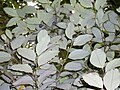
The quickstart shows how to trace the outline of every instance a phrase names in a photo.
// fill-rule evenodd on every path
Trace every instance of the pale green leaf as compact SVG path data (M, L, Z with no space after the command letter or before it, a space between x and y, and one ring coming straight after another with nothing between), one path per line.
M9 68L16 71L20 71L28 73L32 73L32 68L27 64L16 64L12 66Z
M100 25L103 21L104 12L102 8L100 8L97 13L98 24L99 23Z
M65 31L66 36L70 39L72 39L72 37L74 34L75 27L73 23L71 22L70 22L67 27Z
M104 6L106 4L106 0L96 0L95 5L95 7L98 11L99 8Z
M103 79L105 88L108 90L114 90L119 86L120 82L120 73L117 69L113 70L113 69L109 71L105 74L105 75Z
M20 78L14 82L13 83L14 86L23 85L28 84L26 85L30 84L28 85L33 85L34 82L32 78L30 78L32 77L27 75L25 76L24 76Z
M50 37L49 36L45 36L40 39L42 40L38 42L36 46L36 51L37 55L39 55L48 48L48 44L50 43Z
M86 34L84 35L79 35L75 40L73 44L75 46L81 46L85 44L90 41L93 37L92 35Z
M18 48L24 43L25 39L25 37L24 36L20 36L16 38L11 42L11 46L13 50L17 49Z
M104 51L100 49L94 49L96 50L92 51L90 58L90 63L96 67L101 68L103 68L105 65L106 59L106 55Z
M29 14L36 13L36 11L35 7L31 6L25 6L25 8L24 6L22 10L26 13Z
M82 67L81 63L76 61L72 61L72 62L67 63L64 68L66 70L72 71L76 71L82 69Z
M5 7L4 10L8 15L13 16L13 17L18 16L16 10L12 8L8 7Z
M115 32L115 28L114 24L109 21L108 21L104 23L104 28L109 32L114 33Z
M42 65L46 64L48 62L57 55L58 55L58 51L48 51L42 54L38 57L38 64L39 66Z
M105 67L106 72L110 70L115 68L116 67L120 67L120 58L115 58L117 59L114 59L111 61L107 63L106 68Z
M35 61L36 55L34 51L34 50L29 49L25 48L21 48L17 49L18 54L27 59L32 60L30 61Z
M8 38L11 39L13 38L12 32L11 31L7 29L5 32Z
M96 73L88 73L90 74L85 74L82 76L84 81L90 85L91 86L98 87L99 88L103 88L103 82L101 77Z
M66 28L66 23L64 22L60 22L56 24L58 25L57 26L64 29Z
M8 27L11 26L16 25L16 23L21 19L17 17L14 18L11 18L8 22L6 26Z
M43 41L41 40L48 36L48 32L46 30L42 30L38 33L37 37L37 41L39 42Z
M79 0L79 1L83 7L88 7L86 8L91 7L92 7L92 1L90 0Z
M32 18L27 18L25 21L26 23L31 24L40 24L41 22L42 21L38 18L34 18L36 17Z
M81 49L77 49L79 50L75 50L70 53L68 57L68 58L76 60L74 59L82 59L86 57L90 54L88 51Z
M11 59L11 55L9 53L1 51L0 54L0 63L9 61Z
M75 25L79 24L80 18L78 14L75 13L70 16L70 21L74 23ZM73 1L74 1L75 0L73 0ZM74 12L75 12L75 11L74 10Z
M49 22L53 16L53 14L45 12L44 10L38 10L37 13L37 15L39 19L40 20L47 24L47 26Z

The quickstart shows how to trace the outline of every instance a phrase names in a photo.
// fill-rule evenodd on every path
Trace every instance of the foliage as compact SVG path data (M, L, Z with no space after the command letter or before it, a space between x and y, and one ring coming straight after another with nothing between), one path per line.
M59 0L50 1L48 0L39 0L35 1L32 1L36 3L36 6L29 6L26 4L20 7L13 8L8 6L3 8L6 15L10 17L10 20L6 24L5 30L1 33L0 44L0 90L114 90L118 90L120 86L120 41L120 18L118 14L111 10L107 9L108 5L106 0L70 0L70 2L67 2ZM27 2L32 0L24 0Z

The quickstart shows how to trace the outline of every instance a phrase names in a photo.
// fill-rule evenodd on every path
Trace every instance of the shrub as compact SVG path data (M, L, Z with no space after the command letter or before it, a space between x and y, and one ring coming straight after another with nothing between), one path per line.
M1 35L0 44L0 77L1 77L0 81L1 87L0 85L0 90L115 90L119 89L120 79L120 47L120 18L114 11L107 9L107 4L106 0L77 0L79 1L74 0L70 0L70 2L66 3L60 0L48 1L50 0L35 0L36 6L30 6L26 5L18 9L11 8L9 7L5 7L4 10L11 18L6 25L6 31Z

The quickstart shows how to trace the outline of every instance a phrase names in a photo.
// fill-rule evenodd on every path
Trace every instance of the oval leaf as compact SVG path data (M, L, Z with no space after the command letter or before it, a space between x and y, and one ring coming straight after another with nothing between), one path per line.
M42 54L38 57L38 64L39 66L45 64L57 55L58 55L58 51L48 51Z
M106 2L106 0L96 0L95 5L95 7L98 11L99 8L104 6Z
M90 85L90 86L94 86L99 88L103 88L103 82L101 77L96 73L88 73L90 74L86 74L82 76L84 81Z
M90 63L96 67L101 68L103 68L105 65L106 60L106 56L105 52L100 49L95 49L97 50L92 51L90 58Z
M72 61L72 62L67 63L64 68L65 70L76 71L81 69L82 67L81 63L76 61Z
M111 69L116 68L114 67L119 67L120 65L120 58L116 58L118 59L115 59L107 63L105 70L108 71Z
M77 50L72 51L69 55L68 58L76 60L74 59L82 59L89 55L90 53L88 51L81 49Z
M19 48L17 51L19 55L21 55L23 57L32 61L35 61L36 55L34 51L34 50L29 49L25 48Z
M37 55L39 55L48 48L49 47L47 47L50 41L50 37L48 36L44 36L46 37L43 37L41 41L40 40L36 46L36 51Z
M120 82L120 74L118 70L117 69L113 70L114 69L111 70L105 74L104 79L103 77L104 83L104 85L107 90L114 90L119 86Z
M25 41L25 37L24 36L20 36L18 37L11 42L11 46L13 50L14 50L20 47Z
M20 71L28 73L32 73L32 68L27 64L17 64L12 66L9 68L16 71Z
M84 34L86 35L79 35L75 40L73 44L75 46L80 46L85 44L91 40L93 36L88 34Z
M8 15L13 16L18 16L16 10L12 8L8 7L5 7L4 10Z
M67 27L65 31L66 36L70 39L72 39L72 35L73 37L75 27L73 23L71 22L70 22Z
M0 63L9 61L11 59L11 55L9 53L1 51L0 54Z

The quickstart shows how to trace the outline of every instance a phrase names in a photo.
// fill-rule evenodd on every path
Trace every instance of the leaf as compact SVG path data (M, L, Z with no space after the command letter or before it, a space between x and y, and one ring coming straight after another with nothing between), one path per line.
M18 48L24 43L26 38L24 36L20 36L16 38L11 42L11 46L13 50L17 49Z
M118 59L115 59L107 63L105 70L106 72L110 70L116 68L114 67L119 67L120 65L120 58L116 58Z
M70 39L72 39L72 35L73 37L75 27L73 23L71 22L69 23L68 24L68 25L65 31L66 36Z
M43 30L39 32L37 36L38 45L37 43L36 47L36 51L37 55L39 55L48 48L48 44L50 43L50 36L48 36L48 34L46 30Z
M36 46L36 51L37 55L39 55L48 48L48 44L50 43L50 37L48 36L44 36L41 41L40 40Z
M28 73L32 73L32 68L27 64L17 64L12 66L9 68L16 71L20 71Z
M38 64L39 66L47 63L48 62L57 55L58 55L58 51L48 51L42 54L38 57Z
M25 21L26 23L31 24L40 24L41 22L42 21L38 18L32 17L34 18L27 18Z
M114 90L119 86L120 82L120 73L117 69L113 70L113 69L109 71L105 74L105 75L103 79L105 88L108 90Z
M34 6L24 6L26 7L22 7L24 8L22 9L25 13L30 14L36 13L36 10Z
M95 5L95 7L98 11L99 8L104 6L106 2L106 0L96 0Z
M60 22L56 24L58 25L57 26L64 29L66 28L66 23L64 22Z
M21 19L17 17L14 18L12 18L8 21L6 26L9 27L15 25L16 25L16 23Z
M68 58L76 60L74 59L82 59L86 57L90 54L88 51L81 49L77 49L79 50L75 50L70 53L68 57Z
M78 25L80 20L79 14L73 13L70 17L70 21L74 23L76 25ZM73 1L74 1L75 0L73 0Z
M98 42L102 42L102 37L101 32L98 28L94 27L92 29L92 33L94 34L95 38L93 38L93 41Z
M104 27L107 31L111 33L115 33L115 28L114 24L109 21L108 21L104 23Z
M86 8L91 7L92 7L92 1L90 0L79 0L79 1L83 7L88 7Z
M84 81L90 85L91 86L98 87L99 88L103 88L103 82L101 77L96 73L88 73L90 74L85 74L82 76Z
M72 71L76 71L82 69L82 67L81 63L76 61L72 61L72 62L67 63L64 68L66 70Z
M39 32L37 36L37 41L40 42L41 42L44 37L48 36L48 32L45 30L43 30Z
M24 76L20 78L14 82L13 83L14 86L23 85L28 84L33 85L33 83L34 83L32 78L30 76L26 75L27 76Z
M100 49L94 49L96 50L92 51L90 58L90 63L96 67L101 68L103 68L105 65L106 60L106 56L105 52Z
M84 35L79 35L75 40L73 44L75 46L81 46L85 44L90 41L93 37L92 35L86 34Z
M16 10L12 8L8 7L5 7L4 10L8 15L13 16L13 17L18 16Z
M13 38L12 32L11 31L7 29L5 32L8 38L11 39Z
M98 24L99 23L100 25L103 21L104 12L102 8L100 8L97 13Z
M34 51L34 50L29 49L25 48L21 48L17 49L18 54L27 59L32 60L30 61L35 61L36 55Z
M6 62L10 60L11 59L11 55L10 54L6 52L0 51L0 63Z

